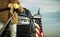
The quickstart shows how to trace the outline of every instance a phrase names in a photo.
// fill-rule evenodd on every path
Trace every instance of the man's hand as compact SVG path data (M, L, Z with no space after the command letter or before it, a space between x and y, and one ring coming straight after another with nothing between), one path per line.
M10 14L13 14L13 10L12 12L13 9L18 9L19 7L20 6L16 3L12 4L11 3L7 6L10 8Z
M20 7L19 6L17 3L11 4L11 3L7 6L10 8L14 7L12 8L16 9Z

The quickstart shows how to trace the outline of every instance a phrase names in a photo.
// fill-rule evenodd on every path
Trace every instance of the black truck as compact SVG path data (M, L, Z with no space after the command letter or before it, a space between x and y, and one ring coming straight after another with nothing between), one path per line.
M17 37L36 37L35 31L36 32L35 28L36 28L35 24L33 24L36 22L40 27L40 33L44 31L42 31L41 18L33 18L35 17L31 15L31 13L28 9L24 8L25 11L21 13L18 11L19 18L18 21L17 27L17 31L16 35L17 33ZM7 25L7 28L6 28L1 36L2 37L10 37L9 27ZM33 21L35 20L35 22Z

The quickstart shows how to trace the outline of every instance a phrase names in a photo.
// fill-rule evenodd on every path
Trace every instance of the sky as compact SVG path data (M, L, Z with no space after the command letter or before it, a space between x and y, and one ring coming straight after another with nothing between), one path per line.
M60 0L20 0L19 3L21 1L22 6L30 10L30 11L32 15L36 14L39 8L40 8L40 12L42 16L42 25L44 30L44 34L46 37L51 36L53 36L60 37Z

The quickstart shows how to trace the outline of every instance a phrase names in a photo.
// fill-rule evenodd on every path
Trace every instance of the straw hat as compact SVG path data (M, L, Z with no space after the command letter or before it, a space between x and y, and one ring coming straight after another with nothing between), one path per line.
M17 0L10 0L10 3L17 3L19 1Z

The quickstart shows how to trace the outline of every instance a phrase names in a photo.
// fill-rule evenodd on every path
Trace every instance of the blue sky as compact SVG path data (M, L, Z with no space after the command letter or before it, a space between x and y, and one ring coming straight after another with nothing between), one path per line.
M21 0L21 2L22 6L30 10L32 15L33 15L38 12L37 11L40 7L40 12L42 16L42 24L44 29L45 35L46 36L57 36L58 37L59 36L60 37L60 0Z

